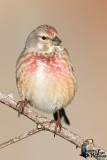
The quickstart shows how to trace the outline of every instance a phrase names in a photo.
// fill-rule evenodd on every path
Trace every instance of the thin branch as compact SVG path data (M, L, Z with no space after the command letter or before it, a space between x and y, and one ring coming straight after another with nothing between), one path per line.
M38 129L37 128L33 129L30 131L21 135L11 139L1 144L0 145L0 149L5 147L9 145L19 141L32 135L38 132L42 131L42 129Z
M94 144L94 142L90 143L92 141L88 140L84 139L86 138L81 137L78 135L72 132L70 132L65 128L62 127L60 133L58 130L55 134L69 141L78 147L81 148L81 156L86 157L88 157L90 155L95 158L99 160L106 159L107 159L107 152L103 149L97 145ZM38 129L36 129L32 130L27 133L23 134L20 136L14 138L6 142L1 144L0 147L1 148L2 148L8 145L16 142L20 140L38 132L42 130L50 131L51 132L55 133L55 123L50 120L47 118L40 115L36 112L32 111L30 108L26 107L24 107L24 110L22 114L33 121L37 124ZM11 96L7 95L4 94L0 92L0 102L5 104L17 111L18 111L17 103ZM84 150L85 147L85 152Z

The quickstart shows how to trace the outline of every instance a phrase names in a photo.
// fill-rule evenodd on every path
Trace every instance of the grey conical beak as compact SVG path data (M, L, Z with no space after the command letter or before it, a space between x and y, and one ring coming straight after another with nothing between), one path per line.
M59 45L62 41L56 36L51 40L57 45Z

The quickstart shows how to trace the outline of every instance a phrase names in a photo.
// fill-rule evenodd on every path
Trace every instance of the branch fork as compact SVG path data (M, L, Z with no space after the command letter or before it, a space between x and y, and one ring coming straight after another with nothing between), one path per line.
M94 144L94 140L90 139L86 139L72 132L70 132L65 128L62 127L60 132L55 130L55 122L50 120L47 118L38 114L38 113L33 111L29 108L26 106L24 109L22 114L28 118L33 121L37 124L37 126L36 128L29 131L28 132L16 137L9 140L1 144L0 145L0 149L14 143L30 136L38 132L46 130L47 131L54 133L59 136L70 142L76 146L76 148L81 148L81 152L80 156L84 156L82 157L86 158L90 156L97 159L98 160L102 160L107 159L107 152L103 149L97 145ZM8 95L4 94L0 92L0 102L5 104L6 105L17 111L19 111L17 105L17 103L13 98L12 94Z

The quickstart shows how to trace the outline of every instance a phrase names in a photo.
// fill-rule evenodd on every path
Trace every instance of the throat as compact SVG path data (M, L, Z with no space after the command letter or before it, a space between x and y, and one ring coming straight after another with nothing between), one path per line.
M37 53L40 53L44 55L46 54L50 54L54 52L55 52L55 46L48 44L45 46L40 45L42 44L38 44L38 48Z
M53 45L48 44L44 45L40 43L39 42L36 46L30 47L27 49L26 50L27 52L31 52L45 55L46 54L50 54L56 51L55 50L56 47Z

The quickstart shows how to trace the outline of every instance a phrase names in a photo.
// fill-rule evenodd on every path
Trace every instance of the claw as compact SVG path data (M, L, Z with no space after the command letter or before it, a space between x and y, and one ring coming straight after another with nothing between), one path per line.
M60 121L58 119L55 123L55 131L58 131L56 130L61 131L62 126Z
M60 111L58 109L57 113L58 111L58 118L55 122L55 129L54 138L57 131L60 132L62 127L60 117Z
M20 117L20 114L23 113L24 109L24 107L26 107L28 102L26 100L24 101L18 101L17 103L18 113L18 117Z

